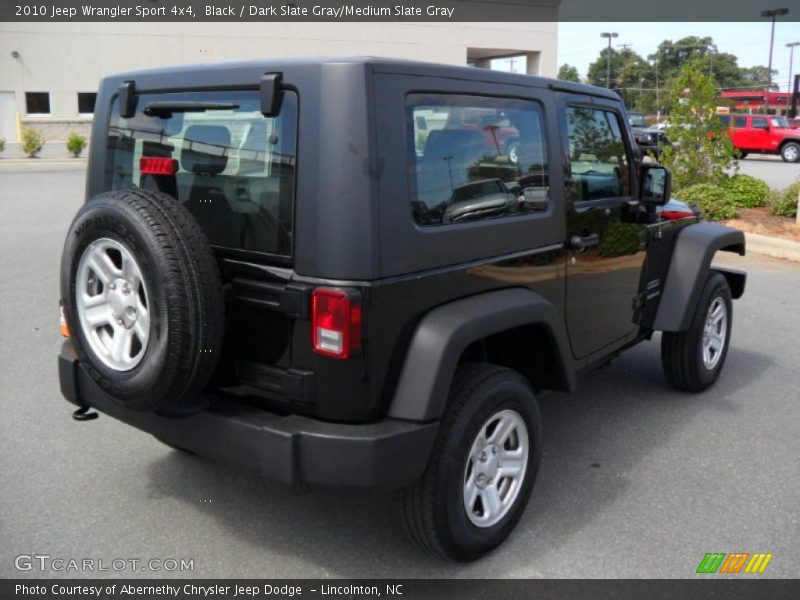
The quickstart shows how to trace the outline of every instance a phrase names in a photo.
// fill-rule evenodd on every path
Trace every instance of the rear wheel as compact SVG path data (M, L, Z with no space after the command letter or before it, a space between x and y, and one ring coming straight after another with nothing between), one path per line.
M670 384L678 389L691 392L699 392L708 388L717 380L724 364L728 349L732 324L732 308L731 293L727 281L723 275L711 272L701 294L689 327L685 332L665 332L662 336L662 364L664 372Z
M516 165L519 161L519 155L520 143L518 139L514 139L507 143L506 153L511 163Z
M793 142L786 142L781 149L781 156L784 161L794 163L800 161L800 144Z
M453 382L448 405L428 467L420 482L401 492L400 502L407 532L418 545L433 553L461 561L475 560L498 546L510 533L522 515L532 489L540 461L541 420L533 393L527 381L519 374L506 368L485 364L468 364L460 367Z

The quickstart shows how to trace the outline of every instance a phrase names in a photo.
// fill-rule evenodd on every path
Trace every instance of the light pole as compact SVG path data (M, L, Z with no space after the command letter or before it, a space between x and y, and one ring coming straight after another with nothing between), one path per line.
M794 47L800 46L800 42L793 42L791 43L787 43L786 47L790 49L789 74L787 91L792 92L792 85L793 57Z
M608 38L607 60L606 81L606 87L610 89L610 76L611 54L611 47L612 39L618 37L618 33L614 32L604 32L600 34L601 38Z
M768 67L768 77L767 92L771 88L772 80L772 66L773 50L774 40L775 24L777 16L783 16L789 13L788 8L775 8L777 9L764 10L760 12L762 18L771 18L772 23L771 28L771 34Z
M657 50L655 57L655 72L656 102L657 122L660 122L661 117L660 108L660 101L659 78L659 55Z

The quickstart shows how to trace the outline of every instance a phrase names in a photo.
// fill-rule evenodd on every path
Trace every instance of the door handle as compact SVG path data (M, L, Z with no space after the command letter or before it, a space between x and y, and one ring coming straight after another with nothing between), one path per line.
M584 251L591 247L598 246L600 242L600 237L598 233L594 233L583 236L576 235L571 237L570 244L571 249L579 251Z

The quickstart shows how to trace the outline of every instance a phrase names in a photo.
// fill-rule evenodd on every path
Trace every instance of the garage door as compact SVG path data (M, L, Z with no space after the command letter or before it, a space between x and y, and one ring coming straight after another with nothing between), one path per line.
M16 110L14 96L14 92L0 92L0 138L5 139L9 143L17 142L16 119Z

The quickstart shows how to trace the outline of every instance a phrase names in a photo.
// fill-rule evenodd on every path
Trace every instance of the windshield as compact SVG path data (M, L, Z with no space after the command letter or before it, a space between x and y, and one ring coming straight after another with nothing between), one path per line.
M630 126L635 127L645 127L647 126L645 118L643 114L639 113L629 113L628 119Z
M771 126L775 128L790 128L789 123L785 117L771 117L770 122Z

